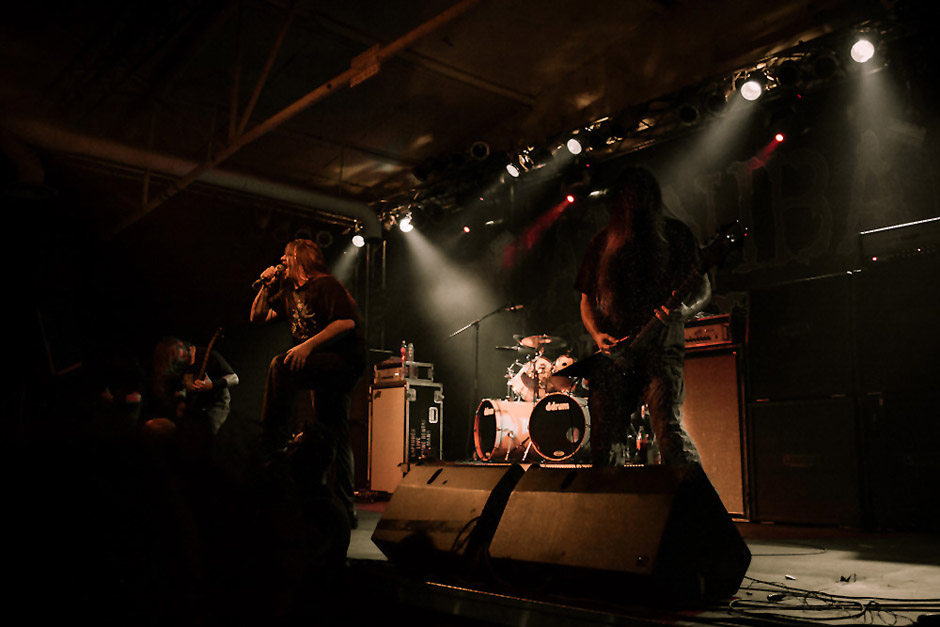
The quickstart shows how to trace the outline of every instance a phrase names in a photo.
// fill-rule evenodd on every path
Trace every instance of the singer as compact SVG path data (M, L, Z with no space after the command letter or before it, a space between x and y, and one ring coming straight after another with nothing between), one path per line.
M334 467L338 496L349 513L351 525L355 528L357 521L354 505L354 460L349 438L349 408L352 389L365 368L365 342L357 304L343 285L329 272L322 252L315 242L307 239L295 239L286 246L280 266L267 268L261 275L261 286L252 304L250 318L251 322L267 322L283 318L289 323L294 346L273 359L269 366L262 410L262 453L267 463L276 463L284 458L291 435L291 421L297 392L313 390L316 419L334 438L336 443Z

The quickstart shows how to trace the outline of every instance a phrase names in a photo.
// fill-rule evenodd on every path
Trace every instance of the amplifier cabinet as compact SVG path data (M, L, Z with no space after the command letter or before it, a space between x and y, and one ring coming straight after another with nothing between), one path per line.
M373 386L370 401L369 434L369 478L371 491L392 493L413 464L424 461L441 459L443 427L443 384L417 380L408 379L398 386Z
M835 397L827 399L754 403L749 406L753 443L753 467L756 519L760 521L806 524L830 524L857 526L861 521L855 399L850 397Z
M749 516L749 509L745 496L747 492L743 430L743 391L739 352L737 346L726 349L707 349L689 350L685 363L685 401L683 407L683 424L699 451L703 467L729 513L738 516Z

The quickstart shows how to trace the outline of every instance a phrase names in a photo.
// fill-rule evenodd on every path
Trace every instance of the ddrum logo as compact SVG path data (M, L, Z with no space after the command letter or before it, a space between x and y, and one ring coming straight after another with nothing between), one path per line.
M546 404L545 409L547 411L566 411L570 409L569 403L565 402L550 402Z

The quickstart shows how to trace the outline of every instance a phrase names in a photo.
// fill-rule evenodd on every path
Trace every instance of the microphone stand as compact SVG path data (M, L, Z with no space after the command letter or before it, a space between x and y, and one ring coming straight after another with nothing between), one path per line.
M479 339L480 323L487 318L503 311L505 311L512 306L511 303L507 303L481 317L475 321L471 322L447 336L446 341L464 332L472 327L474 330L474 347L473 351L474 361L474 372L473 395L471 399L471 418L475 408L472 405L479 396ZM470 443L468 439L468 447Z

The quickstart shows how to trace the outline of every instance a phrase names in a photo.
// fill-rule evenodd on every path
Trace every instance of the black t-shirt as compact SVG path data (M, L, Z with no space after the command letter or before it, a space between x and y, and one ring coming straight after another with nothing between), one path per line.
M286 281L270 299L269 304L279 317L286 319L295 345L300 344L320 332L333 321L346 319L353 320L355 324L354 330L346 334L327 346L323 350L336 353L356 362L364 361L365 345L361 320L356 303L344 286L333 275L324 275L308 281L301 288L295 288L292 282Z
M594 309L595 319L599 329L618 338L633 334L647 322L697 266L699 257L698 245L690 229L680 221L668 218L664 222L664 236L667 243L660 256L650 254L648 249L629 244L616 253L616 270L612 276L614 292L611 305L606 312L599 310L597 296L597 275L606 240L606 229L599 232L592 239L582 262L574 287L590 298Z

